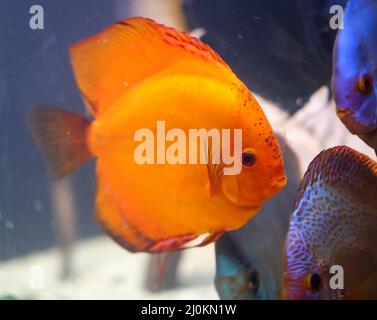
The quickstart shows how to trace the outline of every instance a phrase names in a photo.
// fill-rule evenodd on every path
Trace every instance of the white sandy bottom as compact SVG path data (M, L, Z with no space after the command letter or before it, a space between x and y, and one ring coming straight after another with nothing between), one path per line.
M178 288L156 292L150 292L144 288L149 255L140 253L132 254L123 249L106 237L99 237L94 239L78 242L75 249L74 258L74 275L70 279L62 281L60 277L61 257L57 249L53 249L8 261L0 265L0 295L11 294L19 298L46 299L218 299L213 283L215 263L213 244L202 248L187 249L181 257L178 268Z

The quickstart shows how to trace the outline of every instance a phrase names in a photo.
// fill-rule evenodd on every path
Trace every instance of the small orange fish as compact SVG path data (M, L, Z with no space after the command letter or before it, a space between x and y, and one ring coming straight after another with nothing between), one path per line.
M377 299L377 250L376 246L377 236L377 163L363 154L345 146L341 146L323 151L312 161L300 185L286 240L285 250L284 294L287 299Z
M98 34L74 45L70 49L72 63L77 82L87 106L95 119L91 122L79 115L57 108L44 107L32 112L29 121L32 133L56 177L60 177L70 172L93 157L97 158L97 180L96 217L108 233L124 247L131 251L159 252L180 249L192 245L204 245L217 239L223 232L241 227L257 212L263 203L282 188L286 182L283 161L279 145L267 119L258 103L247 88L216 53L200 41L186 34L144 18L132 18L115 23ZM165 131L176 128L186 133L192 128L242 130L242 171L237 175L224 175L224 170L228 165L222 160L218 163L211 161L206 164L140 164L135 162L135 151L141 143L135 140L135 133L142 128L148 128L156 138L158 134L157 121L165 121ZM176 142L167 139L165 148L172 146ZM231 142L228 150L232 155L235 149ZM152 156L159 152L155 147L152 151Z

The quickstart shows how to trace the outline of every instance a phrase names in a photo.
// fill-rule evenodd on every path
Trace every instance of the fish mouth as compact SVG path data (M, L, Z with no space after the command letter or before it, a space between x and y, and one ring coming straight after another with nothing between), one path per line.
M336 113L338 117L342 120L348 117L351 117L352 115L353 114L351 110L347 108L336 108Z
M371 125L366 125L359 122L356 118L355 114L348 108L338 107L340 108L336 108L336 113L338 117L352 134L356 134L371 133L369 132L376 130L375 126Z
M270 200L270 199L284 188L287 182L287 177L285 176L281 178L275 183L268 188L262 196L264 200L256 202L255 199L241 199L239 198L235 204L239 206L246 207L250 210L256 210L258 211L263 205L265 203Z
M270 195L270 197L274 196L276 194L281 191L281 189L285 187L287 182L287 176L285 175L279 178L271 185L269 189Z
M279 190L285 186L287 182L288 179L286 175L284 175L278 179L274 185L274 187L279 189Z

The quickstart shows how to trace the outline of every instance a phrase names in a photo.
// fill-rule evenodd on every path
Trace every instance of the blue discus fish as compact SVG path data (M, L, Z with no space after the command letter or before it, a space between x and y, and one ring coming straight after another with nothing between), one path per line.
M282 290L282 254L284 239L288 229L288 222L300 178L298 160L293 152L281 137L277 135L285 160L285 168L288 179L286 187L263 206L259 214L241 229L224 234L215 244L216 258L216 268L215 287L221 299L244 300L254 300L277 299L281 298Z
M376 97L377 89L376 85L377 67L377 1L373 0L353 0L348 2L344 16L344 29L339 30L334 46L333 59L333 71L332 84L336 106L336 111L338 116L342 121L351 133L356 134L370 146L376 150L377 148L377 104Z

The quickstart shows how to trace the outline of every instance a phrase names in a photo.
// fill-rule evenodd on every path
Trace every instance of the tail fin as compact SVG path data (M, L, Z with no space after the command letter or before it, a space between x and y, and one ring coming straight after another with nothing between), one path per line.
M42 106L35 109L28 114L27 121L28 126L35 142L39 148L47 164L48 169L54 178L60 178L71 172L79 166L91 159L92 155L87 147L87 130L90 124L88 120L79 115L59 108L47 106Z

